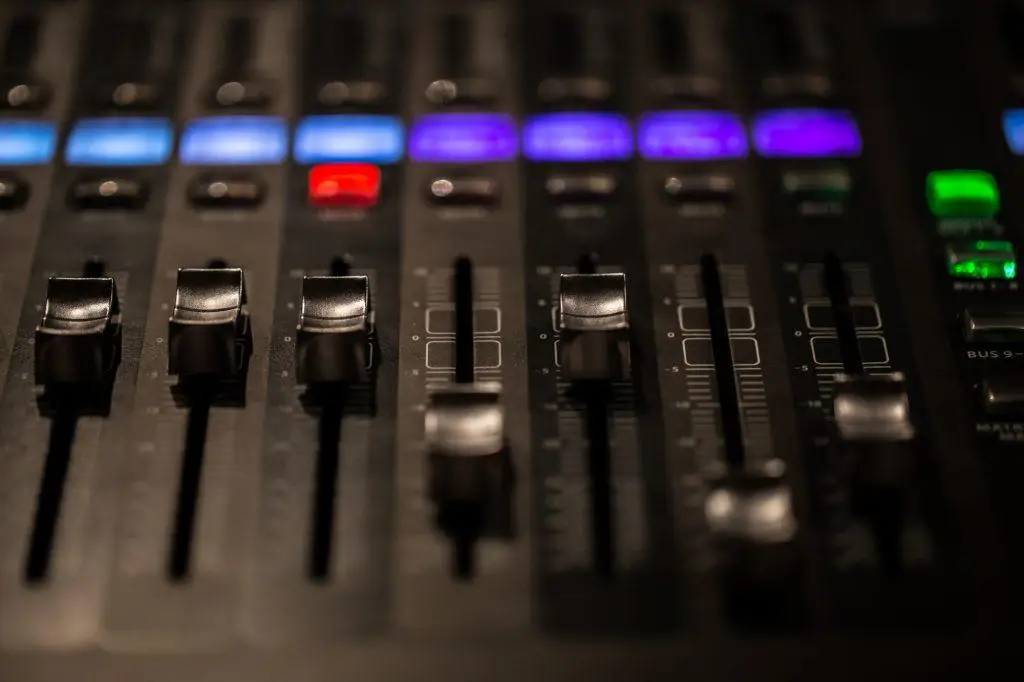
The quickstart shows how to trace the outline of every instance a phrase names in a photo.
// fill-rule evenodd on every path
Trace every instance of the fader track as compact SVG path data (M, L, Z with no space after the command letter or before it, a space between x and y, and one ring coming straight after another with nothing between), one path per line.
M0 682L232 681L541 682L796 680L1006 680L1024 622L1024 303L1018 257L1024 196L1024 3L1003 0L7 0L0 16Z

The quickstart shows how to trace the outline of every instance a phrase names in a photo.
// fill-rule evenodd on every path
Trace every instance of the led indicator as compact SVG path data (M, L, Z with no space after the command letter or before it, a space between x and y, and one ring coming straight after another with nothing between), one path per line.
M452 113L423 116L417 121L410 131L409 154L414 161L427 162L481 163L511 161L517 157L519 143L516 123L511 116L504 114Z
M174 136L173 127L168 120L156 118L127 118L113 117L80 120L72 129L66 144L65 159L68 164L74 166L150 166L165 164L173 152Z
M17 120L0 121L0 165L11 166L45 165L51 161L56 150L57 140L56 128L52 123L43 121Z
M588 162L625 160L631 157L634 151L633 135L629 121L624 116L610 113L592 113L564 112L534 116L526 121L523 132L523 153L530 161L549 162Z
M958 278L1011 280L1016 278L1017 267L1014 248L1010 242L1002 241L975 241L964 244L949 246L947 252L948 268L950 275Z
M310 204L322 208L366 208L376 205L379 201L381 185L381 170L372 164L354 164L331 164L315 166L309 171L308 186L308 196Z
M307 164L354 161L382 164L394 163L402 159L405 142L403 125L397 117L378 115L331 115L327 116L313 116L305 118L296 129L293 156L298 163Z
M926 183L927 199L930 209L935 216L942 218L967 217L987 218L995 216L1000 211L1000 192L994 176L986 172L975 170L949 170L932 172L927 177Z
M188 124L183 134L179 154L181 162L186 165L257 165L282 163L288 154L288 130L285 121L281 118L265 116L224 116L198 119Z
M749 148L747 136L742 123L737 116L724 112L699 111L652 112L641 117L638 127L638 145L640 154L643 158L653 160L707 160L727 158L743 158L748 154Z
M759 154L765 157L782 158L806 158L855 157L861 154L862 144L857 125L849 112L834 110L810 109L791 109L766 112L755 117L752 133L754 147Z
M1017 155L1024 155L1024 109L1016 109L1005 112L1003 118L1003 125L1004 135L1011 151Z

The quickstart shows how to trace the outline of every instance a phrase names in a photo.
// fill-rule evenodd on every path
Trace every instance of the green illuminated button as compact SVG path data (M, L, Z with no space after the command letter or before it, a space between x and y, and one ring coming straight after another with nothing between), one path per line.
M958 278L979 279L999 279L1004 280L1015 279L1017 269L1014 248L1010 242L1002 241L975 241L962 244L949 246L947 250L947 261L950 275Z
M991 217L997 214L1000 208L1000 192L994 177L989 173L973 170L932 171L927 178L927 198L930 209L935 216L942 218L965 217Z

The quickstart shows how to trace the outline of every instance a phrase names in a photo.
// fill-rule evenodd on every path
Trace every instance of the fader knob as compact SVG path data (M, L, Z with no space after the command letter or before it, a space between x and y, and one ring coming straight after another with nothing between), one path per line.
M358 382L366 379L367 353L370 305L368 279L364 276L319 276L304 278L302 288L302 302L296 342L296 364L299 383Z
M51 277L48 283L44 313L35 333L35 380L37 384L50 386L57 384L96 386L101 385L109 379L119 359L121 342L119 301L114 280L108 277Z
M169 374L186 377L207 376L226 378L242 373L251 341L243 270L233 268L204 268L199 269L180 269L178 273L175 303L169 323Z
M503 487L505 440L504 412L499 387L484 384L456 385L433 394L425 416L425 436L431 469L429 486L432 498L438 505L484 505L501 494Z
M854 375L840 374L835 377L834 414L836 428L840 441L852 450L856 458L855 484L875 489L900 488L908 465L909 445L916 434L910 419L909 403L903 375L898 372L884 375Z
M607 274L561 274L557 323L561 336L559 347L559 363L565 376L572 380L622 380L630 374L630 361L628 343L629 320L626 293L626 276L621 273Z

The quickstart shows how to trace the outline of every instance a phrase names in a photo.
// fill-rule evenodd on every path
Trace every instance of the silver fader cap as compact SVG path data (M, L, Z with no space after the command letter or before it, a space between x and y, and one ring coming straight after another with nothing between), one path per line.
M614 331L627 329L629 325L626 292L626 276L622 272L608 274L563 274L560 278L558 321L560 330L581 332L592 331Z
M794 512L791 490L782 478L760 477L742 477L715 487L705 500L705 513L710 529L719 536L735 538L759 545L769 545L785 543L794 539L798 526Z
M505 445L504 410L501 403L500 387L492 384L455 385L432 394L425 416L425 437L429 454L457 458L473 458L486 457L500 453Z
M882 375L856 375L838 374L835 379L834 418L840 437L847 442L905 442L913 439L915 430L911 422L909 405L904 376L901 372Z

